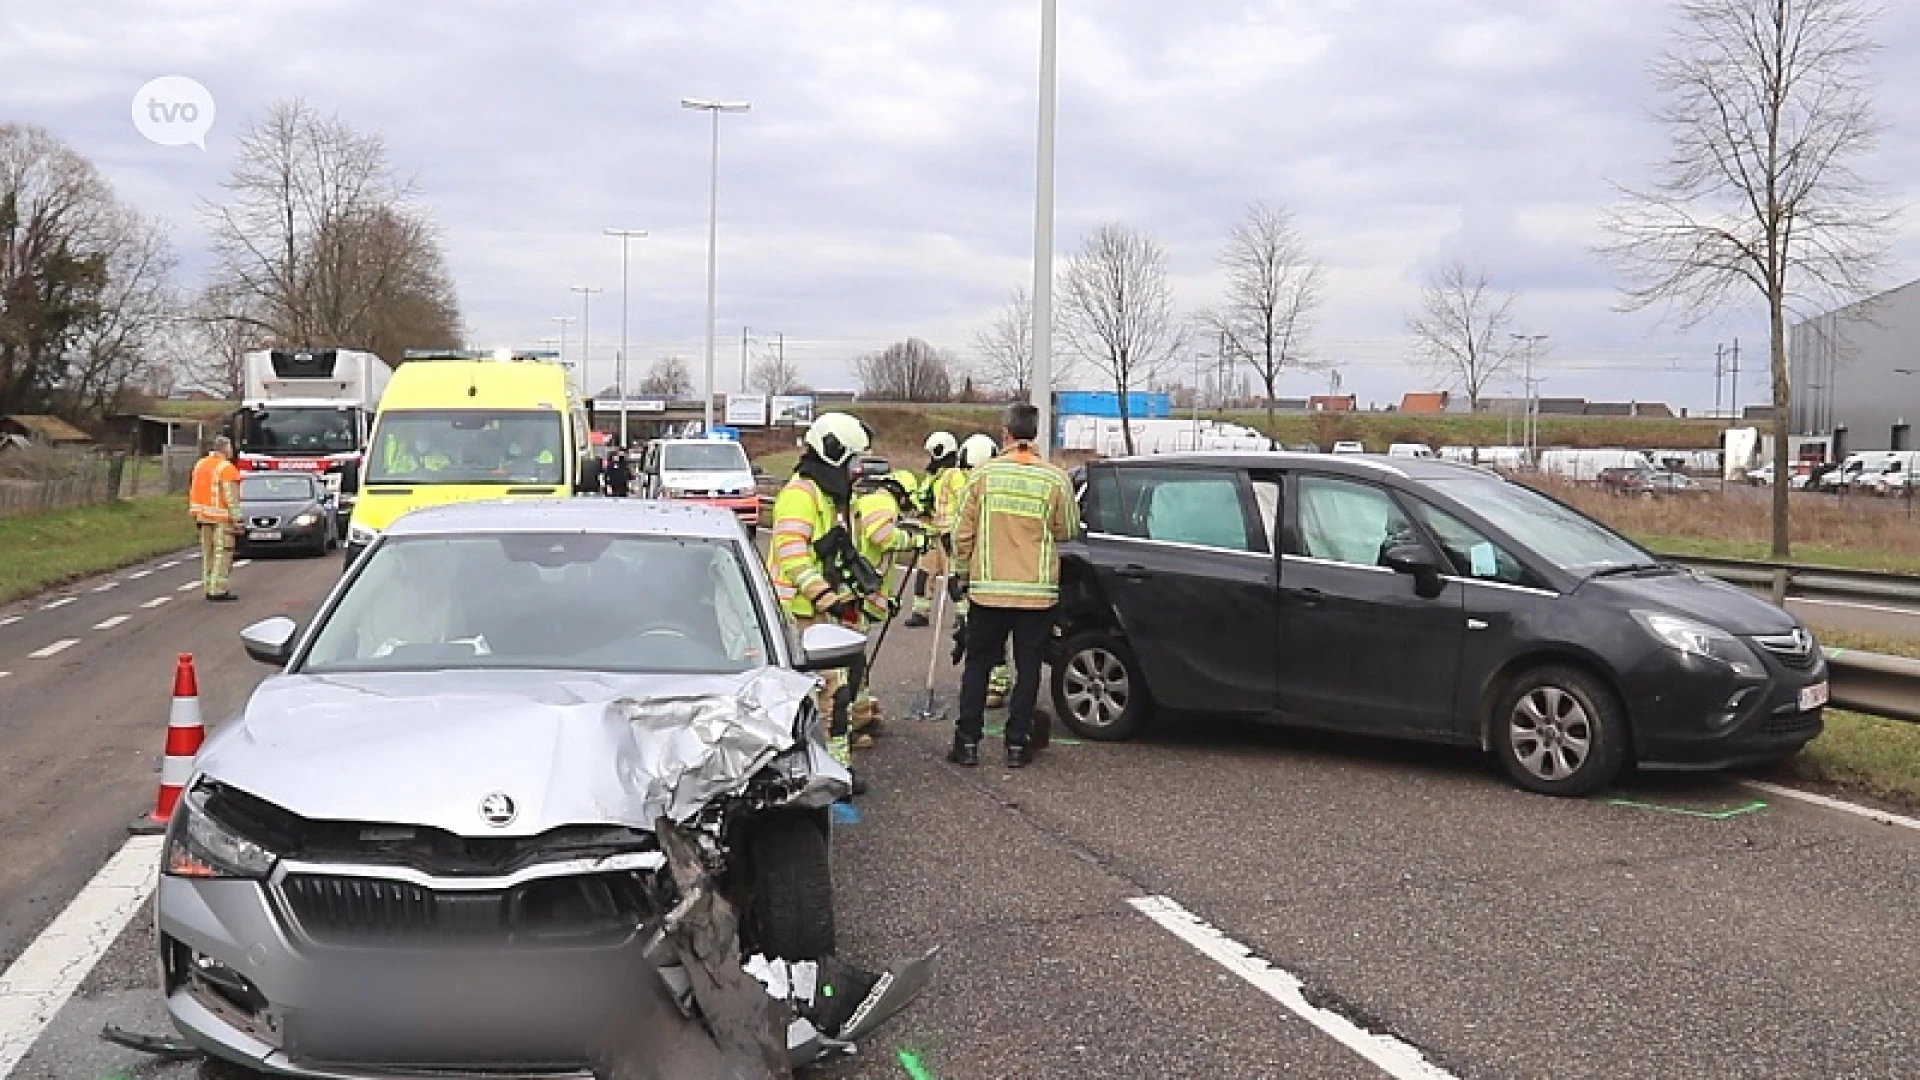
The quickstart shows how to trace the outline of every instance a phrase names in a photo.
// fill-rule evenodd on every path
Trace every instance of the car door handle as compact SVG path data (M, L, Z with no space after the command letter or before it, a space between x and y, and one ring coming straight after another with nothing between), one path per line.
M1323 592L1315 587L1289 590L1290 595L1305 607L1316 607L1321 605L1325 597Z
M1115 571L1116 575L1124 579L1135 581L1146 580L1152 576L1152 572L1145 567L1137 564L1129 564L1119 568Z

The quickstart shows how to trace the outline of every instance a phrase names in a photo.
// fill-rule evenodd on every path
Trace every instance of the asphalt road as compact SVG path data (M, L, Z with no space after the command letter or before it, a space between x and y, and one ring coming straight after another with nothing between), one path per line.
M1117 746L1058 742L1028 771L960 770L943 762L947 728L898 718L917 704L931 633L897 630L876 682L895 720L862 763L874 787L836 837L843 940L853 957L874 965L943 946L936 986L852 1061L822 1074L837 1080L909 1077L900 1055L939 1078L1224 1077L1378 1077L1384 1072L1326 1032L1345 1023L1405 1043L1443 1077L1914 1077L1920 1062L1920 834L1785 800L1758 807L1755 792L1725 777L1645 780L1603 798L1559 802L1514 791L1478 755L1265 729L1194 718L1168 718L1147 741ZM0 813L0 957L8 961L122 840L125 823L150 801L174 653L197 652L209 717L224 715L266 671L242 658L232 633L257 616L310 611L338 568L328 560L245 567L235 578L243 603L211 609L186 592L156 609L139 608L195 573L188 563L76 599L0 629L0 722L9 750ZM147 928L136 918L12 1076L17 1080L195 1076L191 1065L153 1066L97 1040L103 1022L160 1031ZM1142 912L1174 904L1257 957L1230 967ZM41 661L25 657L68 637L80 642ZM1284 1001L1287 975L1304 984L1294 1008ZM954 670L941 663L942 699L950 702ZM141 614L106 631L91 627L129 611Z

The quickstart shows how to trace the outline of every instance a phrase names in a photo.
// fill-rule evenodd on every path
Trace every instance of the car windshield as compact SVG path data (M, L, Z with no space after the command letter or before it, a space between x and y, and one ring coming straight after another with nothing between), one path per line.
M285 475L253 474L242 478L241 495L242 500L283 501L310 499L315 497L313 481L308 477L300 475Z
M1434 487L1462 503L1546 561L1567 572L1586 575L1615 569L1656 565L1656 561L1642 549L1596 521L1525 486L1488 477L1434 481Z
M277 407L255 411L247 415L241 430L239 450L250 452L299 451L318 454L354 451L357 447L355 410L331 407Z
M663 468L672 471L748 471L750 467L743 449L739 444L730 442L706 443L669 443L663 449Z
M625 673L735 673L763 665L771 654L767 628L734 545L725 541L595 534L523 534L390 537L365 555L365 566L318 629L301 669L308 672L540 669Z
M565 482L563 424L560 412L546 410L404 410L382 414L368 464L367 482L375 484L533 484L555 487Z

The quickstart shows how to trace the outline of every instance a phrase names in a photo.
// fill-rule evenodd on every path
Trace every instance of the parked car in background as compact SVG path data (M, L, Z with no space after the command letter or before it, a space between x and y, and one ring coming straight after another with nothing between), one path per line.
M640 493L645 498L687 501L720 507L731 512L751 532L761 523L757 481L744 447L736 441L721 439L658 439L647 446L640 471Z
M1388 456L1394 458L1430 458L1435 457L1435 452L1429 445L1422 443L1394 443L1389 446Z
M1555 477L1577 483L1596 483L1604 471L1611 469L1654 469L1653 463L1642 451L1616 449L1548 449L1540 454L1539 467L1542 472Z
M300 472L246 472L241 479L238 517L245 530L237 537L236 552L249 556L271 550L288 551L319 556L333 550L339 542L338 497L319 474Z
M863 635L824 625L790 638L758 554L729 515L710 508L634 500L568 500L442 504L388 522L303 630L288 618L267 619L241 632L248 655L278 669L204 745L167 831L155 908L162 997L177 1028L214 1058L279 1076L583 1076L608 986L651 963L672 983L679 954L653 949L648 931L680 901L663 854L663 827L700 851L740 916L742 955L817 962L836 950L828 809L852 784L828 752L806 672L842 667L862 656Z
M1357 440L1341 440L1335 442L1330 450L1332 454L1363 454L1367 452L1363 443Z
M1684 473L1670 470L1654 470L1641 479L1641 494L1653 496L1685 496L1706 494L1709 490L1694 478Z
M1577 795L1606 787L1624 767L1713 769L1792 755L1820 732L1827 693L1827 663L1797 617L1737 588L1666 563L1592 519L1535 490L1472 467L1435 461L1321 457L1273 453L1117 459L1090 463L1079 477L1085 535L1064 546L1060 629L1050 647L1053 697L1059 717L1081 737L1112 740L1137 735L1156 711L1226 713L1340 730L1478 747L1494 755L1517 785L1546 794Z

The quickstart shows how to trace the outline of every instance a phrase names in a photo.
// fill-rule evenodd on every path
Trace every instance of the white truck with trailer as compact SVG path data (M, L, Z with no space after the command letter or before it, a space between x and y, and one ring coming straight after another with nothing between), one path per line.
M329 348L289 350L280 349L251 351L243 357L243 404L230 418L229 431L234 441L236 465L244 471L298 471L317 474L337 500L342 526L352 514L374 416L381 396L391 378L392 368L377 354L359 350Z

